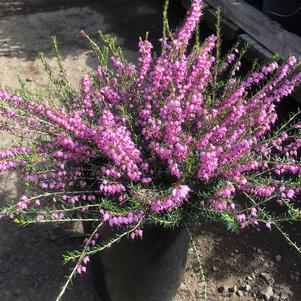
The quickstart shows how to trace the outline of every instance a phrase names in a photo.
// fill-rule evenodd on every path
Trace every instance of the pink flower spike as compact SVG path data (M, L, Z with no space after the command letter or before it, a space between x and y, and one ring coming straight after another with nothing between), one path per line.
M82 265L78 264L77 269L76 269L78 274L81 274L83 272L82 267L83 269Z
M266 227L270 230L272 230L272 223L268 221L268 222L265 223Z
M236 216L236 220L241 223L245 222L246 221L246 217L245 214L241 214Z
M286 194L287 198L291 198L290 199L294 197L295 193L294 190L290 189L289 189Z
M251 214L250 212L251 216L256 217L257 215L257 209L255 208L251 208Z
M90 260L89 256L85 256L83 259L84 264L87 264Z

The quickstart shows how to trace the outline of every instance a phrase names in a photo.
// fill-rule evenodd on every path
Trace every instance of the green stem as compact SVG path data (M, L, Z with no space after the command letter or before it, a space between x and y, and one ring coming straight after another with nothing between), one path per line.
M82 261L85 256L85 252L88 248L90 244L92 239L96 233L103 224L103 222L101 222L95 229L86 242L81 255L78 260L75 266L72 270L70 274L56 299L56 301L60 301L66 290L73 277L74 277L79 264L81 264Z
M71 254L65 257L66 262L71 261L69 260L74 260L81 257L83 255L84 256L88 256L93 255L104 250L105 249L110 247L114 244L118 242L124 237L131 233L133 231L137 229L140 225L143 219L142 217L137 224L133 227L119 235L113 239L102 245L98 245L90 250L88 251L83 252L81 256L80 254Z
M85 219L77 218L73 219L71 218L68 218L64 219L52 219L54 220L47 219L36 221L38 220L29 220L22 222L21 220L20 224L22 225L26 225L38 223L55 223L60 222L58 223L73 222L92 222L99 221L99 219Z

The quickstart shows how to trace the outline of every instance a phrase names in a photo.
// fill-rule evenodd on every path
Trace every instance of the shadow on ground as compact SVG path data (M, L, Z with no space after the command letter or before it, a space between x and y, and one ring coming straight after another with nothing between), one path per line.
M30 225L26 227L20 227L12 223L1 221L0 232L0 263L1 267L0 276L0 290L1 300L5 301L9 301L13 300L18 301L53 301L57 295L65 280L64 276L68 275L71 265L63 265L63 255L70 251L80 247L85 237L80 228L81 225L68 224L60 225ZM0 175L0 201L2 205L11 203L11 200L18 198L25 193L25 189L17 179L15 173L6 173ZM90 278L90 273L82 277L78 277L74 282L74 287L65 295L64 301L78 300L97 301L98 299Z
M56 35L61 46L64 50L61 55L65 56L72 55L75 49L87 49L89 44L79 35L80 29L84 29L87 33L93 37L97 35L98 30L118 36L118 42L127 49L136 51L139 38L145 36L146 31L150 31L150 38L158 47L158 40L161 36L162 28L162 5L163 1L159 0L152 1L126 0L119 0L107 1L101 0L75 1L75 4L68 0L44 1L40 0L6 1L0 0L0 8L7 11L0 19L0 44L1 42L0 56L20 57L26 59L33 59L37 57L39 51L45 51L48 57L53 55L50 44L50 35ZM174 1L170 7L170 21L172 28L176 27L184 15L185 11L178 1Z

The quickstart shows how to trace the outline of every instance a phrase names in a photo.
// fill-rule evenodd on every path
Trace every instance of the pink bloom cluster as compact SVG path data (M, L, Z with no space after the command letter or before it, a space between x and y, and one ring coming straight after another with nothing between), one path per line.
M180 207L183 203L188 197L188 192L189 194L190 188L186 185L180 185L174 188L173 187L171 194L167 197L162 200L158 200L153 202L151 206L151 210L154 212L158 213L162 211L169 211L174 208Z
M231 215L234 221L244 226L260 221L260 204L270 199L296 201L301 189L296 178L301 175L300 152L300 122L271 134L277 120L276 106L282 98L291 94L301 80L300 63L293 55L282 63L271 62L241 80L236 75L240 67L239 50L235 49L223 59L222 65L216 56L217 36L210 35L200 47L188 48L189 42L200 18L202 0L193 0L191 8L181 27L171 36L167 35L162 41L162 54L155 55L150 40L140 40L138 47L139 54L137 67L127 61L116 52L111 56L112 70L106 65L99 66L94 76L84 74L79 95L63 95L64 104L56 105L47 101L24 99L7 91L0 91L1 130L24 135L24 141L22 146L0 151L0 171L19 169L30 185L45 192L39 207L49 204L49 194L53 193L53 206L73 207L78 206L80 213L93 204L102 207L102 198L111 203L102 208L101 219L110 225L119 227L133 224L150 215L160 215L182 207L194 208L204 204L198 209L207 208ZM258 205L242 204L234 198L238 195L247 195L258 200ZM214 84L221 76L215 73L217 65L223 79L228 78L224 86ZM26 211L29 205L25 199L19 201L18 208ZM142 237L142 230L137 228L130 237ZM159 190L163 193L154 196L150 193ZM78 271L84 271L82 265Z
M139 222L139 220L143 218L144 214L143 211L137 212L130 212L126 215L114 215L112 214L108 211L101 210L100 213L103 221L107 221L110 227L114 227L113 226L117 227L121 227L127 225L135 224Z

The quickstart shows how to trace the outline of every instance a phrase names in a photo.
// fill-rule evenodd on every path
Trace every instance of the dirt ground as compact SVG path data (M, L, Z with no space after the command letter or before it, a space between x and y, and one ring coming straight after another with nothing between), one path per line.
M39 51L44 51L51 65L56 66L50 46L49 36L55 34L59 41L66 68L74 85L78 83L83 70L90 70L96 68L96 63L86 43L81 38L78 31L82 29L94 36L98 29L116 35L119 43L125 48L128 59L136 61L136 44L139 36L143 36L146 30L150 31L151 39L156 42L161 34L161 1L132 0L92 1L57 0L52 2L40 0L6 1L0 0L0 87L18 87L17 74L25 79L29 87L41 89L47 87L48 82L37 56ZM217 301L226 300L241 301L270 300L280 300L301 301L301 258L287 244L276 231L271 233L267 231L257 232L249 230L238 235L229 233L220 225L204 224L197 231L197 243L207 280L206 283L208 294L207 300ZM68 266L62 266L62 255L67 251L78 247L83 239L81 225L67 225L63 228L55 226L44 226L36 225L24 228L11 224L1 222L0 230L0 301L53 301L64 281L64 277L68 272ZM189 301L200 300L200 288L204 285L198 281L198 267L192 253L189 258L185 275L174 301ZM76 278L73 288L65 295L65 301L95 301L99 300L94 289L90 274ZM24 189L19 185L15 173L0 175L0 203L8 202L18 195L22 195ZM175 4L171 11L172 24L176 24L181 18L184 12L179 5ZM1 133L0 142L1 147L14 144L14 138ZM300 231L295 238L301 242Z

